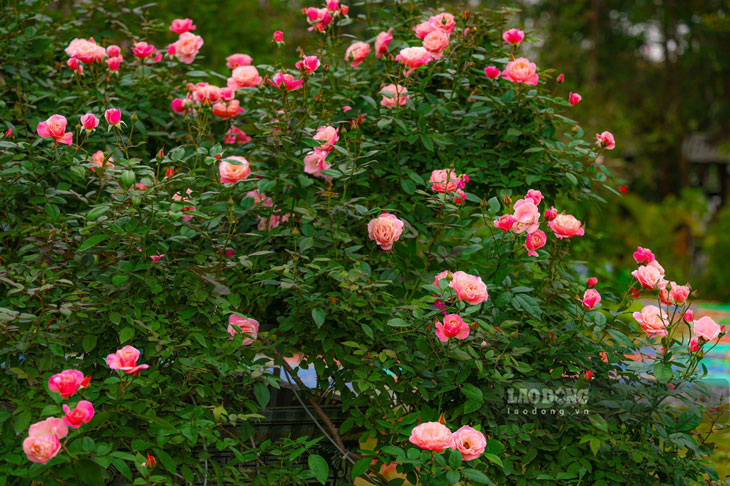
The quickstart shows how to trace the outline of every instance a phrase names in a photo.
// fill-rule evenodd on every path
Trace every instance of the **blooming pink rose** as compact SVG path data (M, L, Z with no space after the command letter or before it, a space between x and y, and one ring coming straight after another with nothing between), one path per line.
M502 74L503 79L517 83L523 83L529 85L537 85L538 83L539 77L536 72L536 65L525 58L517 58L507 64Z
M331 151L333 146L336 144L339 139L338 133L339 129L335 129L334 127L330 126L321 126L317 131L313 137L313 139L321 143L320 147L317 147L315 150Z
M169 28L169 30L178 34L182 34L191 31L196 30L196 26L193 24L193 20L188 18L183 19L177 19L173 20Z
M222 91L220 87L203 82L194 86L193 91L191 95L193 100L197 103L202 104L211 104L221 99ZM234 90L226 88L229 93L233 93Z
M517 201L514 205L513 209L514 211L513 216L516 221L512 227L512 231L516 234L520 234L525 232L530 233L536 232L539 228L539 223L540 213L533 199L526 198Z
M320 32L324 32L324 28L332 22L332 16L330 12L326 7L322 8L309 7L302 10L307 17L307 22L311 25L308 30L312 30ZM342 14L346 16L346 13Z
M330 169L331 165L326 162L328 152L324 151L315 151L308 152L304 159L304 172L313 175L317 177L326 178L326 175L321 173L322 170Z
M252 62L251 56L244 54L237 53L231 55L226 58L227 63L227 67L232 70L238 67L245 66L249 66Z
M104 167L107 169L112 169L116 166L113 163L114 158L110 157L106 157L103 151L100 150L92 154L91 161L89 162L90 168L93 172L96 172L96 167Z
M94 114L88 113L81 116L80 119L82 125L84 129L88 130L92 130L96 128L99 124L99 120Z
M547 224L559 239L585 235L584 234L584 230L580 221L572 215L560 214Z
M489 79L497 79L501 75L501 71L495 66L489 66L484 69L486 77Z
M176 113L183 113L188 110L187 109L185 105L186 100L181 98L174 98L171 104L172 110Z
M214 116L224 119L229 119L234 117L246 111L242 107L241 109L239 100L234 100L227 102L219 102L214 104L212 108L212 112Z
M651 250L646 248L638 247L636 252L634 252L633 257L637 263L650 263L655 260L655 256Z
M100 62L107 54L106 49L99 45L98 46L92 37L88 40L84 39L73 39L65 50L66 53L69 57L77 59L85 64L91 64L95 62Z
M456 293L456 297L461 300L465 301L472 305L476 305L480 303L488 300L488 294L487 287L480 277L471 275L462 271L458 271L453 273L452 279L449 285Z
M504 231L509 231L514 225L518 221L511 215L506 214L501 216L498 219L494 220L494 225L495 227Z
M681 304L685 302L689 296L690 292L690 288L688 284L683 286L678 285L674 282L671 282L671 289L668 296L669 300L674 302L678 304Z
M444 50L449 45L449 37L447 33L441 30L437 29L428 34L423 40L423 46L430 54L433 59L436 60L440 59Z
M296 62L295 66L301 71L308 73L312 73L317 70L320 65L320 61L317 56L303 56L300 60Z
M634 319L638 322L643 330L649 337L658 336L663 336L667 335L666 327L668 323L668 317L666 313L655 305L647 305L639 312L634 312L633 315Z
M232 314L229 318L229 325L227 329L231 339L240 332L246 335L242 342L242 346L246 346L252 344L257 338L259 327L259 323L256 319L242 317L235 314Z
M42 437L50 435L58 437L60 439L65 438L68 434L68 427L61 418L52 417L33 424L29 427L28 436L31 437Z
M63 410L65 415L63 418L64 423L68 426L74 428L79 428L84 423L89 423L94 415L94 408L92 403L85 400L80 400L73 411L67 404L63 404Z
M593 289L589 289L584 292L583 300L582 298L582 304L586 309L590 310L594 308L601 301L601 297L597 290Z
M112 369L121 370L128 374L131 374L143 369L150 367L146 364L137 365L137 361L140 355L140 351L132 346L128 345L112 354L109 354L106 359L107 365Z
M43 122L40 122L37 126L37 134L43 138L52 138L57 142L62 144L71 145L73 141L73 133L69 132L66 132L67 121L65 117L61 115L55 114Z
M404 223L394 215L384 212L380 215L372 220L368 223L368 230L369 238L384 250L390 250L393 246L394 242L398 241L404 229Z
M116 45L111 45L106 48L106 52L108 56L113 57L117 57L121 55L121 49Z
M398 106L404 106L407 102L409 98L408 89L401 85L390 84L383 87L380 92L383 96L380 104L384 107L391 109Z
M134 56L135 57L143 59L153 55L157 50L154 45L149 44L143 41L144 42L135 42L134 46L132 49Z
M340 6L339 4L339 0L328 0L327 3L327 9L332 12L334 12L338 11Z
M540 190L529 189L525 198L531 199L537 207L540 203L544 198Z
M484 434L466 425L456 431L453 435L453 448L459 450L464 461L470 461L476 459L484 452L487 442Z
M557 210L553 207L551 207L551 208L545 211L545 218L548 222L554 220L557 216L558 215Z
M415 26L413 29L419 39L425 38L428 34L437 29L429 22L425 22Z
M51 392L59 393L61 397L69 397L75 394L84 379L84 375L80 370L70 369L54 375L48 380L48 387Z
M556 79L556 83L560 83L559 84L564 82L564 75L562 72Z
M576 105L581 101L582 97L577 93L570 92L569 95L569 103L572 107Z
M364 60L369 54L371 49L369 45L365 42L357 41L350 45L347 49L344 58L346 61L352 59L351 66L354 67L358 67Z
M510 44L517 44L523 41L525 36L524 32L518 29L514 28L503 33L502 37L504 41Z
M590 288L595 287L598 281L598 279L594 277L590 277L592 278L588 278L586 282L588 287Z
M123 57L119 56L114 56L116 57L111 57L107 59L106 58L106 62L110 71L118 71L120 65L123 61Z
M461 180L453 169L433 170L429 181L432 190L441 193L451 192L456 191Z
M274 42L279 43L283 43L284 41L284 36L283 31L275 31L273 34L273 38Z
M693 312L691 309L686 311L683 317L683 319L685 322L692 323L693 321Z
M406 68L410 68L405 73L407 78L415 69L421 66L427 65L432 59L430 52L423 47L410 47L408 48L402 49L396 57L395 60L403 63Z
M105 111L105 118L108 124L112 126L115 126L121 123L121 109L111 108Z
M226 132L224 140L224 144L236 144L238 145L247 143L251 141L251 137L241 130L235 127L232 127Z
M296 80L293 75L277 72L269 81L271 85L281 89L282 86L287 90L294 90L299 88L304 82L304 80Z
M450 273L449 270L444 270L435 276L433 285L439 287L439 281L448 277L449 273Z
M44 435L46 436L32 437L27 437L23 442L23 449L28 459L32 462L40 463L45 465L50 460L57 455L61 447L59 439L56 435Z
M694 321L693 326L694 332L696 336L705 341L713 341L719 336L722 331L722 327L715 322L714 320L707 316L701 318Z
M261 203L265 207L273 207L273 200L257 190L252 191L248 191L245 195L246 197L250 197L254 199L254 203L252 207L254 207Z
M222 183L227 183L234 184L239 181L246 179L250 175L251 171L249 163L244 157L238 156L230 156L219 163L220 181ZM238 162L237 164L229 163L230 160Z
M178 40L174 44L175 54L179 59L182 62L186 64L191 64L194 60L200 49L204 43L203 38L189 32L185 32L180 35Z
M613 150L615 147L615 142L613 134L607 131L605 131L596 135L598 145L608 150Z
M262 83L262 79L259 75L258 71L255 66L246 65L248 66L243 66L237 67L233 70L230 78L228 78L227 85L230 89L237 90L246 87L255 87Z
M435 334L441 342L446 342L451 338L462 340L468 337L470 331L469 327L458 314L449 314L443 317L443 325L440 321L435 323L436 329Z
M448 34L454 31L455 25L456 25L454 15L449 13L442 13L435 16L430 17L429 22L431 26Z
M385 32L380 32L377 37L374 44L375 48L375 54L376 58L380 58L387 53L389 44L393 41L392 28Z
M531 233L528 233L526 237L525 247L528 251L528 256L538 256L536 250L541 248L545 246L547 238L544 232L539 229Z
M413 444L423 449L430 450L437 452L442 452L447 448L452 447L453 441L451 431L444 425L438 422L425 422L413 428L409 440Z
M645 266L641 266L636 270L632 272L632 276L643 286L649 289L653 289L657 286L664 275L664 270L655 260Z

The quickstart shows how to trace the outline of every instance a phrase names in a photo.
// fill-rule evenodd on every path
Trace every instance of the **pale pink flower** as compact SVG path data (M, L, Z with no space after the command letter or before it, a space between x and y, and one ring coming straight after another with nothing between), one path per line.
M375 48L375 54L376 58L380 58L387 53L389 44L393 41L392 28L385 32L380 32L377 37L374 44Z
M315 150L308 153L304 158L304 172L315 176L317 177L326 178L328 177L320 172L327 169L331 167L326 161L328 152L324 151L317 151Z
M433 59L429 51L422 47L410 47L408 48L402 49L396 57L395 60L403 63L404 65L408 69L405 74L407 78L415 69L421 66L426 65Z
M63 404L63 410L65 415L63 418L64 423L71 428L79 428L82 424L90 422L94 415L94 408L92 403L86 400L82 400L77 403L75 408L72 411L67 404Z
M504 32L502 37L504 41L510 44L517 44L523 41L525 36L524 32L518 29L514 28Z
M503 79L516 83L523 83L529 85L537 85L539 78L537 71L536 65L525 58L517 58L507 64L502 74Z
M41 437L50 435L54 435L61 439L65 438L68 434L68 427L61 418L52 417L33 424L29 427L28 436L31 437Z
M383 250L390 250L395 242L399 240L404 228L404 223L394 215L384 212L369 222L367 228L370 239L375 241Z
M423 39L430 33L437 29L429 22L423 22L423 23L416 25L413 29L419 39Z
M111 369L122 370L127 374L131 374L150 367L146 364L137 365L137 361L140 355L140 351L132 346L128 345L107 356L106 360L107 364Z
M44 465L50 460L57 455L60 450L61 446L59 439L56 435L44 435L46 436L27 437L23 442L23 449L28 459L32 462L44 464Z
M615 147L615 141L614 137L612 133L607 131L605 131L599 134L596 134L597 142L598 145L608 150L613 150Z
M722 327L715 322L714 320L707 316L701 318L694 321L693 326L694 332L696 336L705 341L713 341L719 336L722 331Z
M339 130L331 126L323 126L318 129L313 137L313 139L320 142L322 144L314 150L331 151L334 145L338 142L339 138L338 134Z
M45 121L41 122L37 125L37 132L40 137L45 138L52 138L57 142L62 144L71 145L73 141L73 133L69 132L66 132L67 121L65 117L61 115L55 114Z
M380 104L384 107L391 109L398 106L404 106L407 102L409 98L408 89L401 85L390 84L383 87L380 92L383 96Z
M320 61L317 56L303 56L300 60L296 62L295 66L301 71L308 73L312 73L317 70L320 65Z
M144 42L135 42L134 46L132 49L134 56L135 57L143 59L154 55L157 50L154 45L149 44L143 41Z
M185 32L180 35L178 40L174 44L175 54L179 59L182 62L186 64L191 64L194 60L200 49L204 43L203 38L189 32Z
M636 270L632 272L632 276L643 286L649 289L654 289L661 281L664 275L664 270L655 259L647 265L641 266Z
M238 67L245 66L249 66L252 62L251 56L245 54L237 53L231 55L226 58L227 63L227 67L232 70Z
M423 40L423 46L429 53L434 60L440 59L444 50L449 45L449 37L447 33L439 29L436 29L428 34Z
M458 271L453 273L451 281L449 285L455 291L457 299L465 301L472 305L476 305L480 303L488 300L488 294L487 287L480 277L471 275L462 271Z
M220 162L219 166L220 178L220 182L234 184L239 181L246 179L250 175L251 171L249 163L244 157L238 156L230 156ZM235 161L235 164L228 161Z
M446 449L452 447L453 441L451 431L444 425L438 422L425 422L413 428L409 440L413 444L423 449L430 450L437 452L442 452Z
M536 204L534 203L533 199L525 198L515 202L513 209L514 211L513 216L516 221L515 222L511 229L516 234L520 234L525 232L530 233L536 232L539 228L539 222L540 214Z
M459 187L461 180L453 169L433 170L429 180L432 190L440 193L444 193L456 191Z
M448 34L454 31L455 25L455 18L453 14L447 13L442 13L435 16L430 17L429 22L431 26Z
M678 304L683 304L688 298L690 293L690 289L689 285L680 286L674 282L671 282L671 289L668 296L669 300L674 302Z
M347 60L352 60L351 65L353 67L358 67L365 59L369 54L371 49L369 45L365 42L357 41L352 44L347 48L344 59Z
M639 312L634 312L633 315L634 319L638 322L646 334L650 337L667 335L668 316L667 316L666 312L653 305L647 305Z
M91 64L95 62L100 62L107 54L106 49L99 45L98 46L92 37L89 40L76 38L72 40L65 50L66 54L71 58L77 59L85 64Z
M51 392L59 393L61 397L69 397L75 394L85 378L81 371L73 369L68 369L54 375L48 380L48 387Z
M239 100L234 100L227 102L218 102L213 104L212 111L213 115L220 118L224 119L229 119L234 117L245 112L245 111L242 107L241 109Z
M532 200L536 206L540 204L540 203L544 198L540 190L529 189L525 198L528 198Z
M449 270L444 270L435 276L433 285L437 287L439 287L439 281L448 277L449 273L450 273Z
M107 169L112 169L116 166L113 163L114 158L110 157L107 158L103 151L100 150L92 154L89 164L92 171L95 172L97 167L103 167Z
M230 79L228 77L227 86L232 89L237 90L246 87L254 87L260 85L263 79L259 75L258 71L255 66L246 65L248 66L240 66L233 69Z
M478 458L484 452L487 442L484 434L470 427L465 425L452 434L453 448L459 450L464 461L470 461Z
M193 24L193 20L188 18L183 19L177 19L173 20L169 28L169 30L178 34L182 34L191 31L196 30L196 26Z
M539 256L536 250L545 246L547 238L545 233L538 229L532 233L528 233L526 237L525 247L528 251L528 256Z
M452 338L462 340L469 336L470 329L469 327L458 314L449 314L443 317L443 324L438 320L435 325L436 329L435 334L440 341L445 342Z
M259 327L259 323L256 319L242 317L235 314L232 314L229 318L229 324L227 329L231 339L239 332L246 335L242 342L242 346L246 346L252 344L257 339Z
M560 214L547 224L559 239L568 238L584 235L584 230L580 221L572 215Z

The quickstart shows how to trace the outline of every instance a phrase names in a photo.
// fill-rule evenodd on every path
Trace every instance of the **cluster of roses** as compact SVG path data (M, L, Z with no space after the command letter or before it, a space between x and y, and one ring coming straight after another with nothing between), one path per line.
M639 324L648 337L664 337L672 334L682 319L694 335L689 340L688 349L694 353L700 352L704 345L721 337L725 334L725 326L721 326L708 316L695 320L690 305L691 290L689 284L680 285L675 282L666 280L664 269L656 259L652 251L639 246L633 256L639 267L631 274L640 285L640 288L631 288L630 293L637 298L642 289L658 291L659 305L647 305L639 312L634 312L633 317ZM675 306L671 319L668 312L671 306ZM680 316L675 323L674 316Z
M466 194L463 189L470 179L466 174L457 175L453 169L433 170L429 182L433 191L440 193L455 193L453 202L457 204L461 204L465 202L466 198Z
M57 143L68 145L73 144L73 133L66 131L68 121L63 115L55 114L46 120L41 122L37 126L37 134L43 138L51 138ZM88 135L99 126L99 119L93 113L88 113L80 117L80 127L84 129ZM114 108L106 110L104 116L110 128L121 124L121 110Z
M488 66L484 69L486 78L494 80L500 77L506 80L515 83L522 83L528 85L537 85L539 80L536 64L531 62L527 59L522 57L515 59L513 55L512 58L507 64L502 72L497 67L492 65ZM517 46L524 40L525 36L524 32L518 29L511 29L503 33L503 40L508 43Z
M525 197L517 201L513 207L513 214L504 214L493 222L495 227L506 232L511 231L515 234L527 234L524 246L528 251L529 256L538 256L537 250L546 245L547 235L540 228L540 214L538 206L544 197L540 191L530 189ZM548 223L548 227L552 230L556 237L560 239L584 235L584 230L580 221L572 215L566 214L558 214L556 208L552 207L545 212L545 219Z
M307 7L302 9L302 13L305 15L310 26L308 30L324 33L326 26L330 24L337 15L347 16L349 11L349 6L345 5L340 5L340 0L328 0L325 7L320 8L316 7Z
M449 43L450 34L454 31L456 23L453 15L449 13L442 13L431 17L427 21L417 25L413 29L419 39L422 39L422 46L418 47L410 47L402 49L394 60L401 62L406 69L405 76L408 77L413 71L422 66L429 64L433 60L439 60Z
M452 449L459 450L464 461L469 461L474 460L481 456L484 451L487 444L487 440L483 433L467 425L463 426L456 431L452 433L448 427L440 422L425 422L413 428L409 440L413 444L423 449L429 450L440 453L447 449Z
M318 129L313 137L320 145L305 155L304 160L304 172L311 175L329 180L332 178L321 172L330 168L332 166L326 161L327 157L339 140L339 130L331 126L323 126Z
M77 429L91 421L95 412L93 404L86 400L78 400L73 409L65 402L62 407L64 416L60 418L52 417L33 424L29 427L28 436L23 442L23 450L30 461L45 464L57 455L62 446L60 440L68 435L68 428ZM85 390L91 380L90 376L85 377L81 370L69 369L51 376L48 382L48 389L53 393L57 393L64 399L68 399L76 394L80 390ZM113 354L107 356L106 361L109 368L123 371L128 374L138 373L139 370L148 368L147 364L137 365L140 352L132 346L126 346Z
M172 110L176 113L189 113L196 117L198 111L203 107L211 107L213 115L226 120L234 117L246 111L242 108L241 109L239 100L235 99L235 90L228 87L223 88L204 82L200 82L196 84L188 83L186 87L188 91L186 98L174 98L171 104Z
M111 45L105 48L97 44L93 37L88 39L75 38L70 42L65 51L69 58L66 63L68 67L79 74L83 74L83 64L90 65L96 63L100 63L105 57L109 71L116 72L119 68L124 59L121 55L121 49L115 45Z
M477 305L488 300L488 292L487 287L480 277L461 271L452 272L445 270L435 276L433 285L441 290L440 282L443 278L447 280L449 289L454 292L457 300L466 302L471 305ZM452 295L447 295L442 291L442 296L434 295L437 299L434 305L443 311L443 322L436 320L435 325L435 334L440 341L445 342L453 338L460 340L467 338L470 332L470 327L458 313L447 314L447 305L451 300Z
M193 23L192 19L187 18L185 19L174 19L168 30L179 34L178 40L168 46L167 54L171 56L177 56L180 61L186 64L191 64L194 60L200 49L204 43L203 38L190 32L197 28Z

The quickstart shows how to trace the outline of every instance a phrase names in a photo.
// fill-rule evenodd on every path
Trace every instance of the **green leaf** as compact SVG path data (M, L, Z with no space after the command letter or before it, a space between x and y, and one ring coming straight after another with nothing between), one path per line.
M135 333L135 332L134 328L130 327L126 327L121 330L119 334L120 342L122 344L128 341L134 337Z
M95 347L97 343L97 339L96 335L91 334L87 334L83 339L82 342L82 346L83 350L87 353L93 350Z
M329 476L329 467L326 461L320 456L316 454L310 454L308 457L308 465L314 476L321 484L325 484Z
M665 383L671 380L673 375L672 370L670 365L662 363L657 363L654 368L655 376L659 382Z
M259 382L254 385L254 394L258 402L262 408L265 408L268 404L270 400L270 392L268 386L261 382Z
M389 320L387 324L392 327L408 327L410 324L404 320L400 318L394 318L390 320Z
M82 243L76 251L83 251L88 249L98 244L107 239L107 235L98 234L92 236Z
M86 219L90 221L96 220L97 219L107 211L109 210L109 206L97 206L90 210L87 214Z
M81 459L74 462L74 471L78 474L78 478L85 484L100 485L104 485L104 470L102 467L87 459Z
M362 458L354 464L352 468L351 477L353 480L358 477L364 474L368 469L372 461L372 458Z
M425 148L432 152L434 151L433 141L432 140L430 136L423 134L420 137Z
M177 473L176 472L176 464L172 457L163 450L158 448L153 448L155 454L160 461L165 467L169 471L173 474Z
M604 432L607 432L607 423L605 419L599 415L589 415L589 419L590 421L595 427Z
M55 221L59 216L60 214L60 210L57 205L50 203L46 203L44 209L47 214L51 219L51 221Z
M456 469L460 467L462 463L462 456L459 450L458 449L454 449L450 452L449 457L448 465L453 469Z
M494 484L485 474L477 470L473 469L466 469L462 471L463 476L474 481L480 484Z
M314 321L318 328L320 328L323 324L325 320L325 311L319 308L316 308L312 310L311 314Z
M481 390L477 387L471 384L467 383L462 385L461 389L461 393L465 395L465 398L479 401L483 401L483 394Z

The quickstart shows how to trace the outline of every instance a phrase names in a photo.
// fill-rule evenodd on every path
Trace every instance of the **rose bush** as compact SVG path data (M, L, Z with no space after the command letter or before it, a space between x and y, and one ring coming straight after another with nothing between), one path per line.
M187 18L164 24L155 11L96 1L72 13L73 22L61 22L44 12L44 2L4 8L0 57L0 122L6 127L0 145L0 321L1 405L0 474L8 484L100 484L112 476L121 484L300 484L311 478L324 483L329 469L314 445L329 442L354 484L695 484L717 477L705 460L714 446L696 430L705 410L684 391L702 375L701 356L724 331L713 322L684 319L692 298L691 288L668 281L653 254L642 253L633 286L614 290L580 278L570 252L592 233L581 220L587 206L602 203L595 190L614 184L596 156L620 143L607 131L586 137L569 111L576 102L554 80L554 71L523 56L524 31L508 27L509 11L426 10L420 2L399 2L387 7L350 7L335 0L303 9L311 40L299 57L264 66L246 54L232 52L225 67L195 68L205 55L205 32ZM319 436L255 440L258 425L275 389L290 387L322 432ZM587 402L564 404L559 413L515 412L514 394L523 390L572 390L587 396ZM655 301L634 314L629 309L639 292ZM299 371L316 372L316 384L305 387ZM336 426L328 414L334 407L347 417ZM279 49L287 34L276 31L270 49Z

